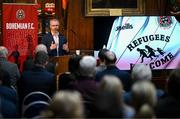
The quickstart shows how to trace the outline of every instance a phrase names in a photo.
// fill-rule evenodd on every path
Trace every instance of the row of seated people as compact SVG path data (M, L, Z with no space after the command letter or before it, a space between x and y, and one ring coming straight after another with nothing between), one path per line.
M114 117L118 118L155 118L155 113L153 109L156 105L157 101L156 89L153 84L148 81L139 81L133 84L131 92L131 106L129 106L125 103L123 99L124 93L123 86L121 82L117 77L110 75L105 75L97 87L97 92L94 101L90 102L84 100L81 93L74 90L61 90L56 93L51 100L47 95L40 92L33 92L29 94L24 98L23 102L23 106L25 105L23 112L23 117L32 118L34 115L37 118L56 118L54 117L63 118L83 118L87 116L90 117L99 117L110 118ZM179 74L178 70L172 73L169 79L171 83L175 78L177 81L177 77ZM169 101L173 101L171 105L179 98L171 96L165 98L165 100L169 99ZM165 108L166 105L161 105L160 107L156 107L158 111ZM174 108L173 117L177 117L178 111ZM168 117L168 113L173 113L167 109L166 117ZM43 94L39 100L36 95ZM161 104L167 104L165 103L158 103ZM178 106L177 104L173 106ZM31 97L31 99L28 98ZM178 82L173 82L176 83Z
M166 93L161 90L157 90L151 82L152 77L152 73L150 68L143 64L134 66L131 75L127 72L118 69L115 65L116 59L116 55L112 52L104 49L99 52L100 64L97 68L96 59L91 56L73 56L69 61L69 72L64 73L59 75L58 90L60 90L60 95L66 96L62 92L62 90L78 91L82 98L83 106L81 105L80 107L85 107L82 112L83 116L81 117L117 117L132 118L140 116L146 116L150 115L154 117L168 117L166 116L175 117L179 117L178 113L179 111L178 92L175 90L179 89L179 69L172 74L169 79L174 79L167 82L168 86L168 95L164 99L168 98L162 105L162 101L159 101ZM51 97L56 93L56 79L55 75L47 70L48 58L47 52L45 51L46 49L43 45L39 45L39 51L36 52L35 57L32 64L35 65L30 69L22 72L21 77L15 84L11 83L7 86L7 79L10 79L5 74L9 74L1 65L0 68L7 73L2 73L1 80L2 81L1 86L5 86L15 92L13 97L13 101L5 97L9 96L9 93L4 93L8 96L4 96L1 91L1 98L12 103L14 102L14 108L10 108L15 114L11 114L7 111L1 111L2 117L22 117L22 108L23 100L25 96L32 92L37 91L43 92ZM72 111L68 113L62 111L67 111L75 108L68 105L73 99L67 99L63 101L62 105L59 98L57 98L57 103L61 103L52 106L53 100L47 103L50 103L49 107L41 116L54 117L58 117L63 115L71 115ZM172 106L171 111L164 113L166 110L162 106ZM4 56L4 47L0 47L0 53L1 57ZM141 110L149 110L147 115L141 115ZM174 101L175 105L167 105L168 101ZM14 89L10 88L13 84ZM72 95L68 98L74 98ZM4 110L5 106L1 105ZM75 118L77 116L72 114ZM52 113L47 113L46 111L50 112ZM172 100L169 98L173 98ZM158 105L156 102L158 101Z
M22 102L25 96L31 92L36 91L41 91L45 93L50 96L56 91L55 79L55 75L52 73L46 70L46 66L50 66L51 70L52 68L51 64L49 65L45 65L47 64L48 60L47 49L46 47L42 45L38 45L35 51L35 55L34 59L28 59L26 63L24 65L24 69L22 73L21 74L19 70L17 64L8 61L8 51L6 47L2 46L0 46L0 61L1 77L2 80L1 85L2 90L1 91L0 96L3 102L7 102L2 105L2 109L1 111L2 117L8 118L11 117L20 117L22 114Z

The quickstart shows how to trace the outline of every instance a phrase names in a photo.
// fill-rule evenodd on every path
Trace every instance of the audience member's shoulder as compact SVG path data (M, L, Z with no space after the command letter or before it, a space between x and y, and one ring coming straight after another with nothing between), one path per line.
M15 102L16 103L17 94L16 91L9 87L5 86L0 86L0 95L4 98L12 102Z
M15 90L12 89L12 88L5 86L0 86L0 92L4 90L7 92L9 92L15 94L16 93Z
M17 64L16 64L12 62L9 61L7 62L9 66L10 65L16 67L17 67Z
M15 104L10 101L5 99L1 97L1 106L0 104L1 108L1 113L4 118L17 118L18 116L18 110Z
M128 71L124 70L120 70L121 72L127 75L131 75L130 74Z
M28 76L26 75L30 73L31 72L33 71L31 70L24 70L21 74L22 78L24 76Z
M55 75L55 74L50 72L46 70L46 75L51 76L49 77L54 77Z

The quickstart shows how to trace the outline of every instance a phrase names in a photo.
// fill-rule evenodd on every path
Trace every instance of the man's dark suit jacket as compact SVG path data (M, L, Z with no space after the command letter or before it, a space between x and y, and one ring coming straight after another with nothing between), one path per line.
M45 35L42 37L42 43L45 44L48 50L48 55L51 56L57 56L57 50L56 49L52 50L50 50L50 47L52 42L55 43L55 42L51 33L49 33ZM65 45L67 42L66 38L62 35L59 33L59 51L58 55L61 56L67 54L67 52L66 51L62 49L64 43Z
M20 74L17 64L9 62L6 58L0 58L0 63L2 71L3 70L9 74L11 86L12 85L16 87L16 83L18 79L19 81L20 77Z
M53 96L52 95L55 91L56 87L55 83L55 79L54 74L53 74L49 72L44 68L36 66L31 70L29 71L24 71L22 74L22 78L19 83L20 87L19 85L19 91L20 97L21 99L25 97L24 96L30 93L30 92L39 91L43 92L49 95L49 96Z
M7 99L3 98L5 97L0 96L0 100L1 106L0 104L1 114L3 118L20 118L19 115L19 111L16 105L12 102Z
M32 69L34 68L35 64L34 63L34 59L28 59L24 62L23 67L23 71L33 70ZM46 66L47 71L52 72L50 73L55 73L55 71L56 63L49 61L48 60L48 64Z
M0 89L0 95L5 99L9 101L10 101L16 105L18 104L18 97L16 91L11 88L10 88L6 86L2 86L1 84Z
M97 73L96 76L95 80L98 82L102 79L103 76L107 74L108 75L113 75L118 77L121 81L123 85L125 91L129 91L131 86L131 81L130 74L128 72L120 70L115 66L107 66L107 69L103 70L105 71L99 72Z

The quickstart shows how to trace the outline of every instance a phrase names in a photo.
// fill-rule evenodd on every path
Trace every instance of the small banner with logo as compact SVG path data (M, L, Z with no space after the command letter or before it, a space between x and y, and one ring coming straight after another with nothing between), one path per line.
M35 4L13 4L9 3L11 4L3 4L3 29L3 45L8 48L9 55L8 59L13 62L17 63L20 69L22 69L22 65L24 61L25 61L27 56L32 56L33 54L34 49L38 43L38 16L37 7L39 7Z
M140 16L128 17L124 16L126 17L119 17L114 21L108 42L107 47L107 48L116 53L117 59L116 65L119 69L126 70L130 70L135 64L139 64L142 63L148 65L152 69L174 69L180 67L180 40L179 42L180 37L179 32L180 34L180 24L176 19L174 16Z

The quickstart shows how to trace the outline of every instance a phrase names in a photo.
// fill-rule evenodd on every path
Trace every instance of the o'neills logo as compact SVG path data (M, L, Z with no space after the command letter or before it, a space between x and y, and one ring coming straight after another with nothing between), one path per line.
M118 26L116 27L116 31L119 31L127 29L133 29L133 25L128 23L126 23L126 24L122 26Z
M16 11L16 18L19 20L23 20L25 18L25 14L24 10L20 9Z

